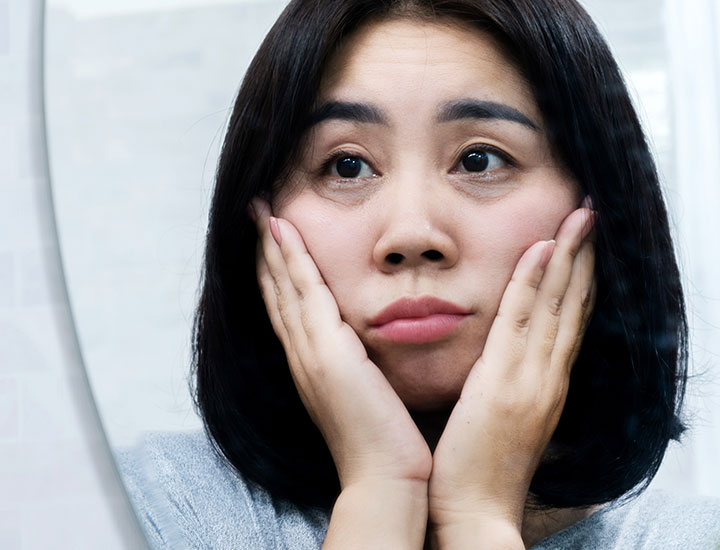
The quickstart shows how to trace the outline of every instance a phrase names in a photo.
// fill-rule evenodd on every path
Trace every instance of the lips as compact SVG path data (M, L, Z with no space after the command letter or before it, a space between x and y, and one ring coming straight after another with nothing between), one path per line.
M428 343L439 340L450 334L471 312L457 305L434 297L427 296L418 298L403 298L394 302L385 308L368 323L383 339L399 343L416 344Z

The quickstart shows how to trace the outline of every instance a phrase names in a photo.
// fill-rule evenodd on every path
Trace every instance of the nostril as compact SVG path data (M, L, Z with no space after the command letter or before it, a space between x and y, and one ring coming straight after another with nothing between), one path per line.
M396 265L401 263L403 259L404 258L402 254L396 253L391 253L386 256L386 260L391 264Z
M433 250L428 250L422 253L422 257L423 256L432 261L438 261L443 259L444 257L442 253L436 250L432 249Z

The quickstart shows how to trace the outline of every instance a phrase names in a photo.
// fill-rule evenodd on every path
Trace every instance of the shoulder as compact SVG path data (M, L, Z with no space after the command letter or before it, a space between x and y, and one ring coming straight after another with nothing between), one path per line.
M118 452L118 463L130 497L153 548L231 548L235 549L320 548L327 528L327 513L319 510L301 511L290 503L275 500L260 486L246 480L220 456L203 432L147 434L137 446Z
M639 496L625 502L612 503L575 525L550 537L532 548L535 550L619 550L640 549L644 550L669 549L696 550L720 550L720 499L707 497L683 496L664 491L648 490Z

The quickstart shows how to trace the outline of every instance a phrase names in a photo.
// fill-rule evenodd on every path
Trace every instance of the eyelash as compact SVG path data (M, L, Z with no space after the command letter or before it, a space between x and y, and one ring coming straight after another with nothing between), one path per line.
M353 158L358 158L370 166L372 165L366 161L363 156L355 152L344 150L340 150L332 153L322 162L320 171L322 175L330 175L330 171L334 163L341 159L350 157ZM352 178L339 178L342 179L354 179Z
M486 144L477 144L468 147L461 152L456 161L454 166L456 167L453 171L457 173L457 168L461 163L463 158L473 152L483 152L491 154L497 157L510 167L515 167L517 166L516 162L509 154L493 146ZM478 177L486 176L489 172L472 173L474 172L467 172L467 174L474 175Z
M510 167L516 167L516 162L512 157L503 151L495 147L485 144L477 144L464 149L460 154L454 165L456 167L462 162L463 157L474 152L485 152L496 156ZM348 150L339 150L328 155L321 164L320 171L321 175L329 175L334 163L341 159L350 157L359 159L372 168L372 165L364 159L362 155ZM466 172L472 175L481 176L486 173L478 173ZM353 178L338 178L344 180L355 179ZM457 167L452 171L457 173Z

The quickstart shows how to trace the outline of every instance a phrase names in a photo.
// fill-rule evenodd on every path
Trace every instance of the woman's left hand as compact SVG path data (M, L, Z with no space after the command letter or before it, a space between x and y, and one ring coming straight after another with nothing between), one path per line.
M566 218L556 234L556 244L539 242L529 248L519 261L504 294L481 356L471 370L434 453L432 474L429 483L429 517L433 540L439 547L462 548L524 548L521 536L522 521L530 482L558 422L565 403L571 368L578 354L594 303L594 245L590 236L595 214L589 208L579 208Z

